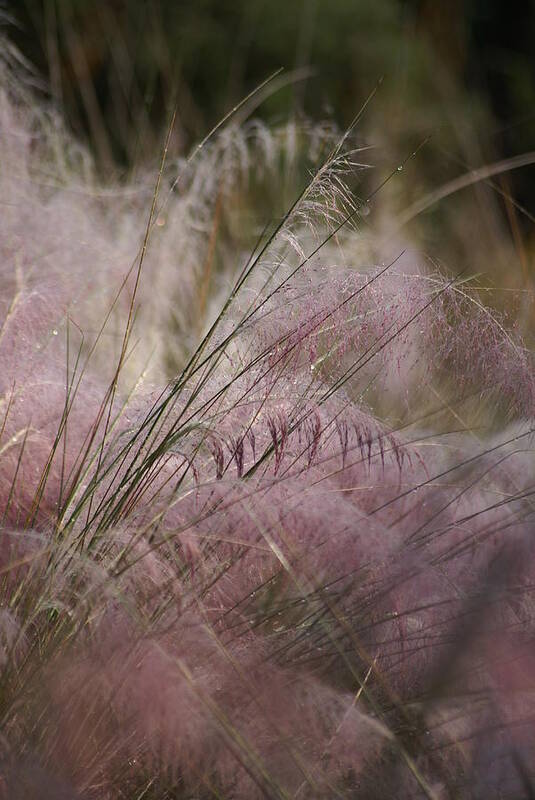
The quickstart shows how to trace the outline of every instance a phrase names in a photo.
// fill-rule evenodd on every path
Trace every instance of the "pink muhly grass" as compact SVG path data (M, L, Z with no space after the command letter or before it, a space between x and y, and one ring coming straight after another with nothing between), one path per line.
M1 696L0 795L13 798L35 774L82 798L159 797L500 797L526 791L535 770L531 742L533 459L532 451L534 382L532 354L466 284L418 268L403 270L406 256L367 270L336 266L336 246L350 254L359 236L359 204L341 179L355 169L356 152L325 138L332 151L281 223L266 235L240 271L231 258L223 270L234 286L222 300L223 275L205 308L200 344L173 347L172 340L192 322L207 231L221 197L253 168L253 155L263 151L266 171L280 142L262 127L224 133L183 167L180 185L158 197L139 289L140 316L133 318L136 259L150 191L119 187L111 200L96 182L84 154L77 168L50 151L80 152L60 130L35 117L34 104L13 81L7 64L0 104L1 141L8 158L0 182L13 203L0 232L3 296L0 335L1 434L0 441L0 675ZM379 396L396 391L399 413L381 419ZM484 410L479 429L462 421L474 396ZM38 160L45 153L56 171L54 185L43 186ZM162 163L163 192L177 183ZM187 253L185 276L176 269L176 252ZM483 736L488 752L473 746ZM183 288L183 306L172 306ZM104 211L113 211L113 232Z

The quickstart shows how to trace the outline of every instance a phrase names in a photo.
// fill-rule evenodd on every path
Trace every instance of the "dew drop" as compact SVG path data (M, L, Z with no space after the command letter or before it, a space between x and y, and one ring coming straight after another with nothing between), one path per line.
M400 172L403 170L403 165L399 165L397 168L397 171Z
M58 335L58 330L54 329L52 332L53 335L56 336Z

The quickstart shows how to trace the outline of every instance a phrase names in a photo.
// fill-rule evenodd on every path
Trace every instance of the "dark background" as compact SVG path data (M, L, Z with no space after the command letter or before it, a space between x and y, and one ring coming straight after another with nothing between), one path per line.
M131 125L138 125L145 115L155 129L160 126L170 106L178 102L181 127L187 142L202 135L224 112L280 65L288 70L306 64L315 67L315 76L303 84L276 93L263 107L264 116L286 115L297 107L315 118L331 114L344 126L378 79L384 75L388 93L402 93L404 102L415 103L414 113L421 111L420 102L432 103L433 82L451 81L453 92L462 92L492 113L500 149L517 152L533 146L535 130L535 3L515 0L328 0L12 0L3 4L14 22L8 34L43 75L47 76L56 99L63 102L72 126L94 140L95 115L100 116L115 156L124 160L131 157ZM93 106L88 94L94 94L99 112Z
M430 142L419 155L412 183L405 185L405 203L469 168L535 149L535 3L523 0L230 0L4 0L8 35L35 67L53 101L62 109L74 134L88 142L102 171L127 171L132 164L157 159L173 107L178 110L172 149L185 153L236 103L280 66L289 78L295 69L310 67L312 74L305 80L291 82L271 91L256 113L270 122L288 119L292 115L334 119L341 126L347 125L378 81L384 79L361 124L362 136L374 146L373 165L388 169L430 134ZM529 168L508 174L503 185L529 213L519 217L519 225L526 234L535 205L534 169Z

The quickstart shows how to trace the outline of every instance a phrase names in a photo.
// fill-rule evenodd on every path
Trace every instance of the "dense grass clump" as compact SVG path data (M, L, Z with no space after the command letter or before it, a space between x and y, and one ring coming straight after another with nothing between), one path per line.
M366 203L355 192L364 157L350 132L341 138L329 127L233 125L218 132L182 164L161 163L155 190L147 176L125 186L100 186L87 156L3 63L0 94L1 197L0 464L0 794L8 798L229 798L520 797L535 792L533 650L533 427L535 388L533 357L510 325L488 309L465 277L445 277L402 248L392 253L375 238ZM288 210L254 235L255 222L239 213L245 198L252 204L281 172L295 177L295 196ZM297 185L304 166L310 170L304 188Z

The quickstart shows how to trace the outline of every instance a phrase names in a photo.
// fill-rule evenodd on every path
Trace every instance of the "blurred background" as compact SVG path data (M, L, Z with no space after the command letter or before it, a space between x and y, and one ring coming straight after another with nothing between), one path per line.
M273 125L290 119L331 120L344 129L376 86L380 85L357 128L358 142L370 147L364 158L374 168L366 179L372 188L410 153L426 141L398 181L391 180L381 195L394 231L403 227L403 238L450 269L484 274L486 286L532 292L535 206L535 167L502 171L455 191L450 182L477 168L535 150L535 3L529 0L169 0L4 0L3 7L9 37L41 78L40 87L63 112L72 131L88 144L103 174L128 175L134 164L156 162L173 108L178 110L171 151L184 155L225 113L280 66L285 70L268 88L254 114Z

